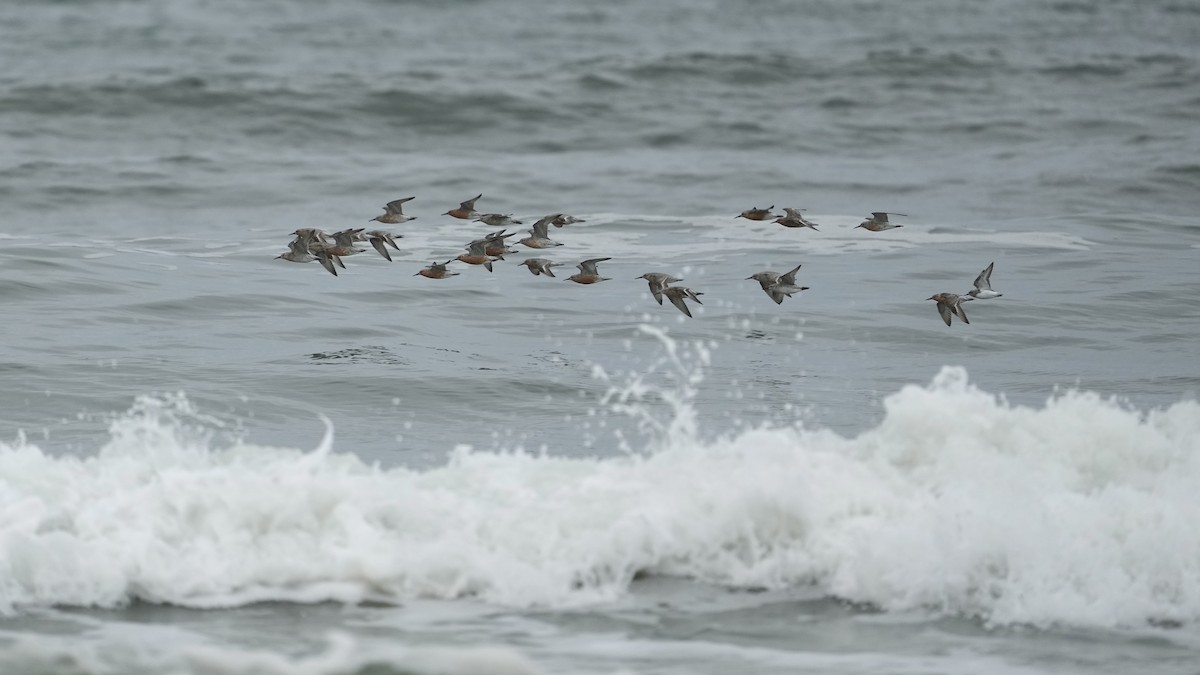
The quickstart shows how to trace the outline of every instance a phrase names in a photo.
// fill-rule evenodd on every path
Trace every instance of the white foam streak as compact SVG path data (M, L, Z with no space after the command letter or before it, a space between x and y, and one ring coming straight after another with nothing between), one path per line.
M335 448L331 424L315 451L218 443L183 398L145 399L112 425L109 442L90 458L51 457L25 441L0 448L0 608L45 604L116 606L134 599L199 607L229 606L270 599L297 601L476 597L511 606L563 605L610 600L624 592L639 572L678 575L716 584L776 588L812 584L835 596L893 611L928 610L982 617L990 622L1116 626L1198 621L1200 611L1200 406L1190 401L1145 414L1089 393L1063 392L1039 408L1013 406L968 384L963 370L948 367L927 387L909 386L888 398L882 424L855 438L800 428L759 428L709 442L697 441L689 396L699 384L699 368L687 365L708 358L702 346L666 350L658 363L678 386L667 395L641 381L610 392L608 403L642 416L661 437L647 449L603 459L457 449L444 467L431 470L379 469ZM640 402L667 401L671 420Z
M502 675L537 675L542 672L523 656L509 648L496 646L412 647L385 647L361 643L349 635L334 633L329 636L327 649L308 656L294 656L272 652L207 645L181 645L173 641L123 644L116 650L110 642L102 648L75 640L55 640L42 636L37 639L21 638L0 653L0 670L7 672L104 673L131 672L186 673L197 675L348 675L358 673L402 673L406 675L473 675L479 673Z

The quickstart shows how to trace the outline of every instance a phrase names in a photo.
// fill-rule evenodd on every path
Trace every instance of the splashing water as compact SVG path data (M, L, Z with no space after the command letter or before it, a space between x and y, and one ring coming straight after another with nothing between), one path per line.
M607 601L625 592L639 573L681 576L712 584L764 588L807 587L890 611L930 611L980 617L990 622L1113 626L1195 622L1200 616L1200 408L1190 401L1144 414L1088 392L1060 392L1040 408L1018 407L969 385L963 369L945 368L927 387L908 386L886 398L883 422L855 438L800 427L743 429L712 441L698 441L692 401L711 353L704 344L682 348L659 330L641 329L663 346L663 357L603 398L613 410L634 416L653 439L623 456L567 459L550 453L455 451L444 466L428 470L380 469L334 447L331 425L314 452L217 441L183 397L144 398L111 425L108 440L89 458L50 457L26 441L0 446L0 609L43 604L117 606L135 599L197 607L233 606L263 600L306 602L475 597L510 606L558 606ZM676 386L667 393L649 383L661 367ZM650 401L666 402L669 416L651 411Z
M647 439L642 451L652 453L677 444L694 440L697 435L696 411L693 405L697 391L704 378L703 368L710 364L712 347L698 341L682 347L661 328L641 323L638 327L638 333L655 338L662 347L664 354L648 366L644 372L637 371L626 373L627 382L617 387L607 372L599 365L593 366L593 377L611 385L600 401L613 413L637 420L639 432ZM664 367L669 369L666 376L675 388L660 388L646 382ZM667 404L665 421L646 403L653 398ZM617 430L618 445L623 452L630 453L637 451Z

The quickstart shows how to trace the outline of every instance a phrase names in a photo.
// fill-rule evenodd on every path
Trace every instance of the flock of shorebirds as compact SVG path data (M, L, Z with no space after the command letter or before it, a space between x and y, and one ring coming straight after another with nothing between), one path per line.
M346 268L341 258L364 252L357 244L367 242L387 261L393 260L388 249L400 250L394 240L403 236L379 229L351 228L330 234L314 227L295 230L288 250L276 258L299 263L318 262L335 277L339 267ZM482 266L490 272L494 262L515 251L505 241L518 233L506 230L510 226L524 224L510 215L478 212L475 205L481 194L442 214L464 220L470 220L501 229L469 242L464 253L443 263L434 262L414 274L435 280L459 275L448 268L454 261ZM990 263L977 277L972 290L962 294L942 292L931 296L942 319L949 326L954 315L969 325L963 306L966 301L990 299L1003 295L992 290L990 280L994 264ZM648 272L637 278L647 280L652 297L662 306L664 296L686 316L693 317L687 301L700 302L700 293L686 287L672 285L684 280L666 273ZM801 264L787 272L762 271L750 276L776 304L809 287L796 285L796 276ZM549 238L549 226L558 228L586 221L561 213L553 213L538 219L519 244L534 249L546 249L563 245ZM817 229L816 224L804 218L802 209L784 208L784 214L775 214L773 205L765 209L751 208L734 217L758 221L771 221L784 227ZM368 221L393 225L416 219L404 213L403 208L414 196L388 202L384 207L384 213ZM599 274L597 265L611 258L586 259L577 265L579 272L566 279L584 285L610 280ZM905 216L898 213L872 212L871 216L855 227L878 232L903 226L890 221L889 216ZM562 264L540 257L531 257L520 262L534 275L555 277L552 268Z

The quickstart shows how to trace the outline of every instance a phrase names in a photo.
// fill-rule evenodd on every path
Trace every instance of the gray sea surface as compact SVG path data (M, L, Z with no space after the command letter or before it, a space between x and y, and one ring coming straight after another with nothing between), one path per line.
M1200 512L1187 481L1200 476L1200 271L1200 4L1176 0L1074 2L685 0L655 2L204 0L18 0L0 10L0 292L5 312L0 373L0 671L7 673L275 672L832 673L1200 673L1200 537L1194 526L1160 531L1133 516L1106 540L1126 546L1098 576L1061 580L1090 599L1078 606L1020 575L1025 563L1062 549L1062 560L1088 560L1088 537L1123 514ZM818 527L817 511L760 510L754 487L706 455L800 443L806 468L829 452L862 460L837 479L866 491L857 471L900 467L899 481L925 486L934 438L946 448L996 447L1028 476L1059 475L1037 453L1074 444L1062 499L1046 507L1063 538L969 563L928 561L911 579L911 595L845 572L873 553L845 544L832 568L812 563L818 531L857 537L861 521ZM357 557L401 527L389 520L380 533L268 550L213 513L254 491L238 472L260 471L299 508L375 490L425 495L432 515L450 494L490 533L489 516L513 526L478 548L436 535L399 548L421 561L419 575ZM495 228L442 214L480 192L479 209L531 221L558 211L585 219L549 233L562 247L511 254L489 271L455 262L445 281L413 275ZM364 228L389 200L412 196L391 263L365 245L338 274L278 259L296 228ZM174 471L211 497L174 531L121 540L164 513L151 501L104 505ZM966 304L970 323L942 324L929 295L964 292L989 262L1000 298ZM635 515L705 513L637 540L652 564L610 562ZM666 271L703 295L692 319L653 300L639 274ZM521 576L446 571L498 549L545 575L547 588ZM672 455L714 501L699 505L640 471ZM998 492L940 515L938 523L1021 508L1040 493ZM777 306L748 275L797 266L803 291ZM746 208L804 208L819 232L736 218ZM878 558L880 569L904 570L922 530L909 520L890 529L912 539ZM313 482L301 490L281 465L254 469L256 451L290 452ZM580 260L603 257L601 285L565 282ZM900 228L877 233L854 227L873 211L899 212ZM556 278L534 277L516 263L533 254L560 262ZM985 483L994 467L978 459L945 475ZM496 503L479 496L476 471L513 490ZM567 484L583 499L601 482L609 493L586 506L549 494ZM322 559L333 546L347 555L290 577L293 560ZM698 520L756 534L699 535L688 529ZM220 579L261 563L253 581L223 589ZM724 480L746 492L735 507L720 501ZM629 512L601 526L605 498ZM343 497L311 496L324 483L345 487ZM649 492L633 498L623 488L645 477ZM570 535L597 526L587 551Z

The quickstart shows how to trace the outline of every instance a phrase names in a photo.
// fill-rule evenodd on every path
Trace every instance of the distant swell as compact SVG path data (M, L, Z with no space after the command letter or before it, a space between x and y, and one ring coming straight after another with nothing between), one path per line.
M473 131L516 121L527 124L540 123L568 118L555 106L539 101L526 100L516 96L491 92L436 93L427 93L403 90L388 90L369 94L357 108L363 112L400 124L455 133L467 128Z
M691 52L669 55L624 69L624 74L636 80L669 83L684 79L702 79L740 86L753 86L785 83L798 78L821 76L821 72L811 64L788 53L776 52L745 54L725 54L705 52Z
M122 117L144 114L147 105L202 109L219 109L242 104L248 96L248 92L225 86L214 86L205 80L197 77L184 77L161 81L134 81L110 80L92 83L82 83L29 86L13 88L0 100L0 110L47 115L76 114ZM286 92L274 92L278 96Z

